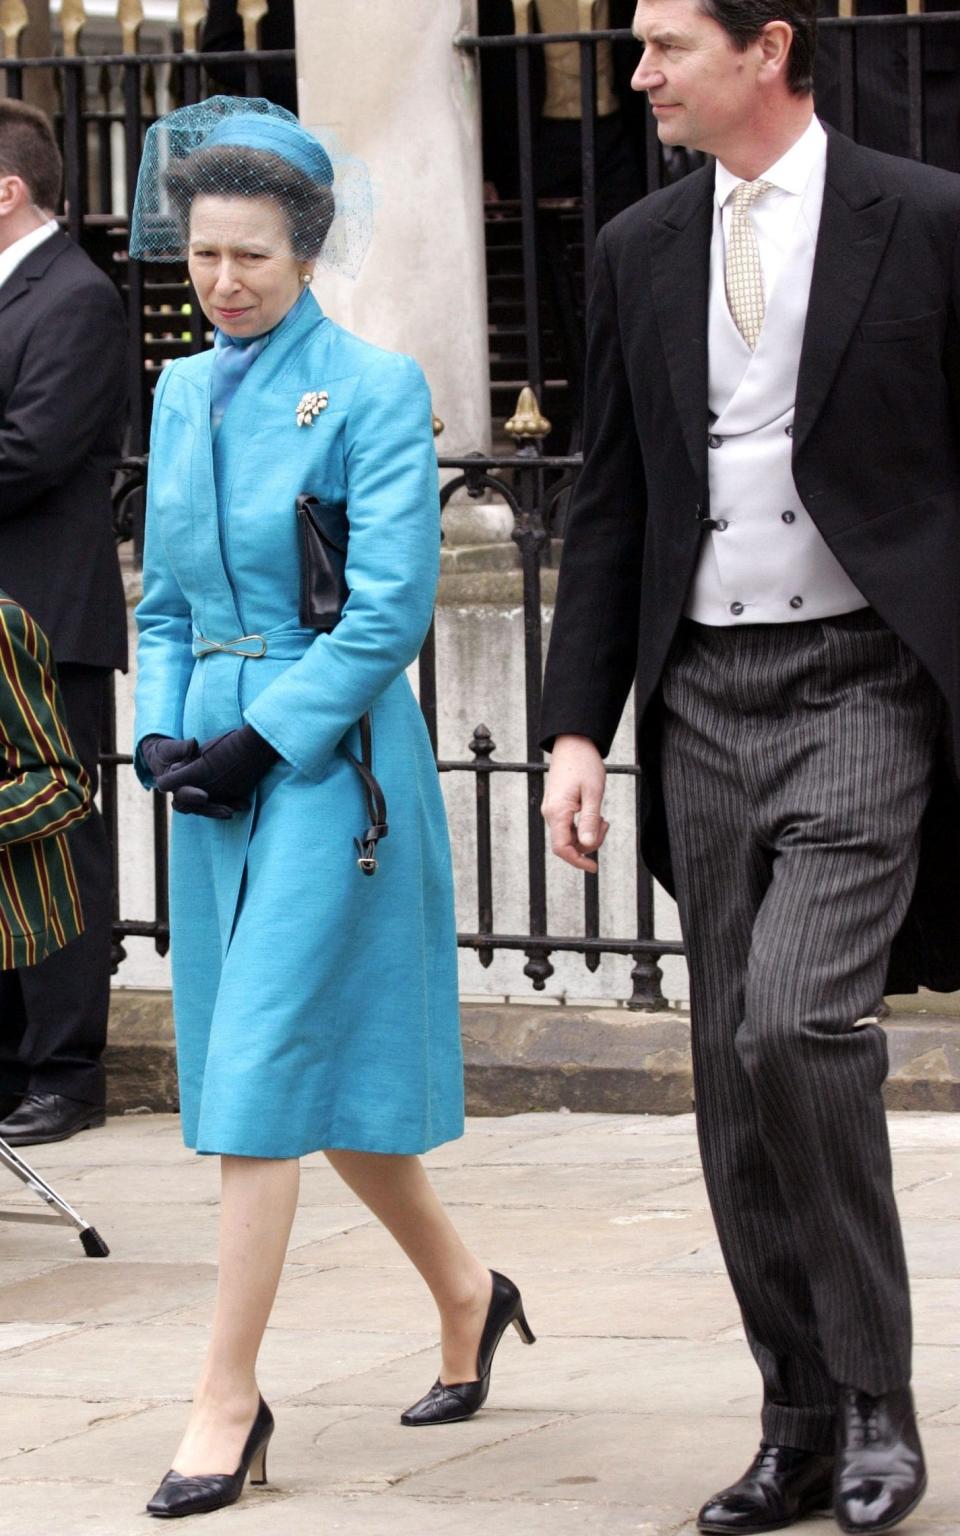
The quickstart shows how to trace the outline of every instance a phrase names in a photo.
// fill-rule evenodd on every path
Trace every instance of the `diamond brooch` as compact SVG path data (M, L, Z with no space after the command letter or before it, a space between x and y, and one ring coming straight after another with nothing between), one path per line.
M303 394L296 409L296 419L298 427L310 426L313 421L328 405L328 392L322 391L308 391Z

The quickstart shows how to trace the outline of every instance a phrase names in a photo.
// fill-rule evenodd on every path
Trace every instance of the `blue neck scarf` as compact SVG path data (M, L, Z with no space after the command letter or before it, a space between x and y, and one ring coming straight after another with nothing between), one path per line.
M225 414L245 374L269 341L272 331L253 338L233 338L216 328L214 336L215 353L213 363L211 393L211 430L215 442Z

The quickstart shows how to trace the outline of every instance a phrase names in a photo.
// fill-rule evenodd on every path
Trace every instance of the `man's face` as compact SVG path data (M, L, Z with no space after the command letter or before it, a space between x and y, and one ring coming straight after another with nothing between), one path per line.
M696 0L638 0L633 26L634 33L644 44L644 53L631 81L633 89L647 92L657 124L659 139L665 144L694 148L723 157L723 146L742 133L757 105L757 72L762 60L759 42L740 53L720 24L701 10Z

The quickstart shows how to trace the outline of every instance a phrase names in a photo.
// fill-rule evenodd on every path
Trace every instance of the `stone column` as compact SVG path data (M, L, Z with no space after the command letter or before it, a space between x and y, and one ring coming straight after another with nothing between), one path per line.
M374 192L374 237L361 272L352 282L318 267L314 292L332 317L369 341L414 355L428 377L435 413L445 423L438 448L449 456L490 449L490 415L478 69L473 56L453 46L457 33L476 29L476 0L365 0L362 7L345 7L342 0L295 0L300 120L320 136L332 128L343 150L360 156L369 166ZM505 507L468 504L449 508L444 524L447 543L483 543L508 539L513 520Z

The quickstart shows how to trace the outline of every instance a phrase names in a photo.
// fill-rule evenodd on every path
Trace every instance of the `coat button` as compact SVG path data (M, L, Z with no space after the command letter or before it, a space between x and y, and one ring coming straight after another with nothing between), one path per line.
M797 610L803 606L803 598L797 594L790 599L790 607Z
M708 446L712 449L718 449L723 445L724 437L714 434L708 434Z
M792 424L785 427L785 434L789 437L793 437L794 433L794 428Z
M744 603L737 601L730 604L730 611L733 615L738 616L744 612Z
M796 518L796 514L793 511L787 510L781 514L782 521L786 524L791 524L795 522Z
M714 522L714 526L715 530L721 532L726 531L729 525L726 520L721 519Z

